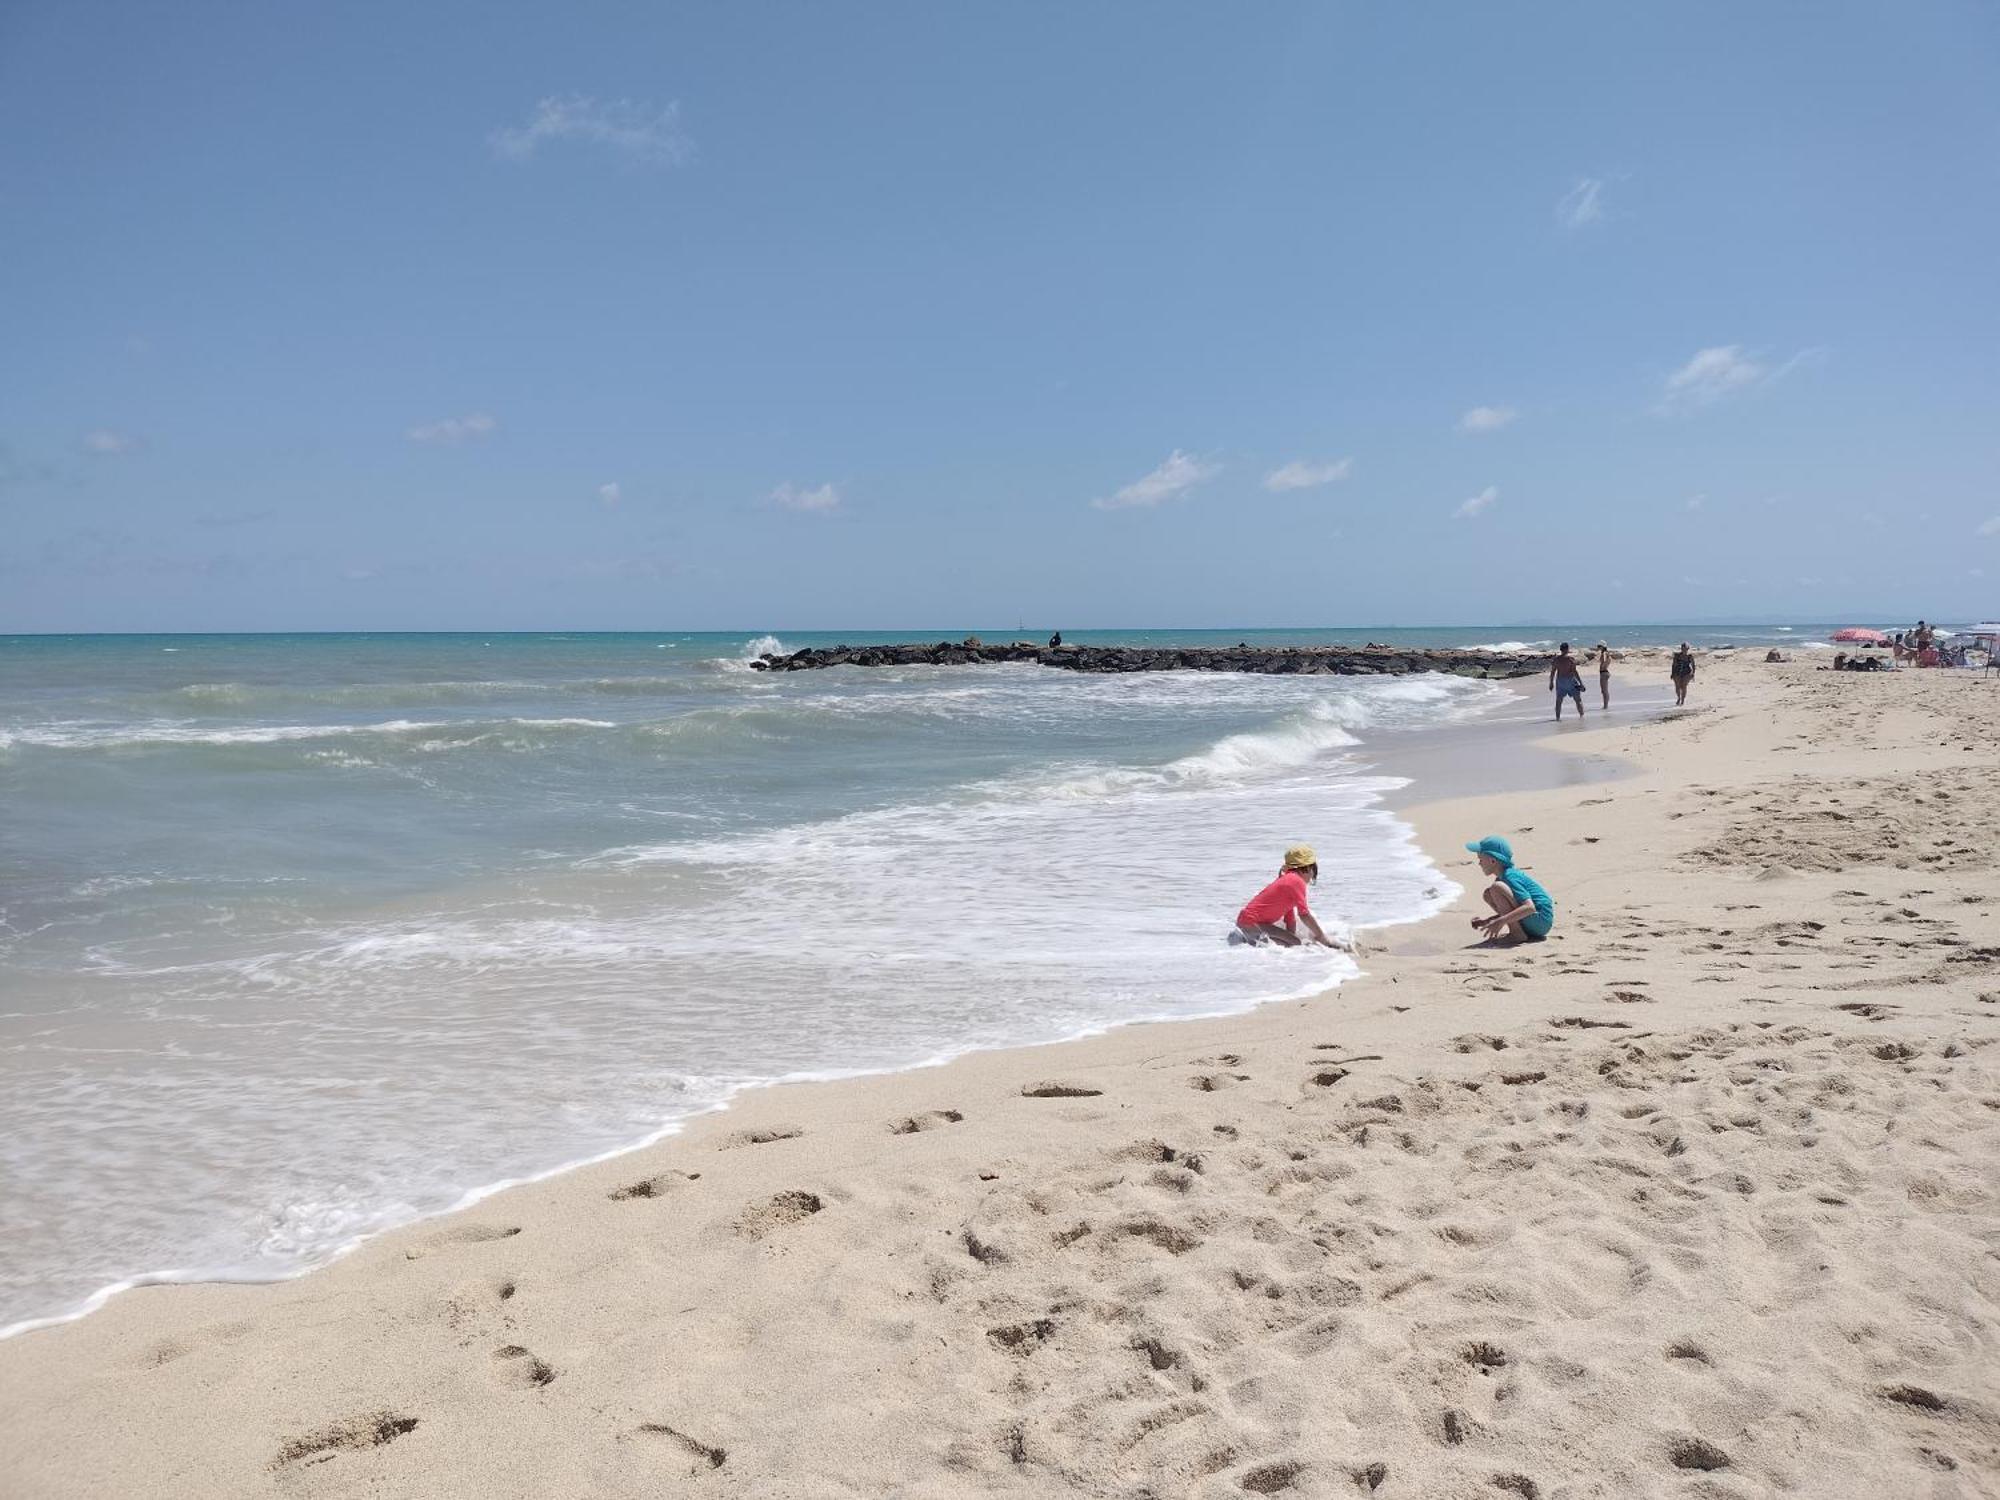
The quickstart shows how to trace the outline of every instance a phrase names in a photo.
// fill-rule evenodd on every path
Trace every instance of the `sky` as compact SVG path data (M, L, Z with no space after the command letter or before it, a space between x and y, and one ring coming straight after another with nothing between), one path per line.
M1263 627L1578 620L1993 618L2000 603L2000 10L1976 3L1386 4L229 4L0 4L0 631Z

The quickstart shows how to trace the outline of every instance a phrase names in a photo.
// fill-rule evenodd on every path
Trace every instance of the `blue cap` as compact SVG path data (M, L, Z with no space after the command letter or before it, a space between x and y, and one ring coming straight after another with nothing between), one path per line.
M1515 862L1511 844L1504 838L1497 836L1487 836L1476 841L1467 843L1464 847L1470 852L1491 857L1507 867L1513 866Z

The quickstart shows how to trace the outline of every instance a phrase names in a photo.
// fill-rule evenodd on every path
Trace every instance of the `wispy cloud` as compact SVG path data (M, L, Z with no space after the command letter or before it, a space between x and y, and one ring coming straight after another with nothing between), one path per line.
M1977 529L1977 534L1983 536L1991 536L2000 535L2000 515L1996 515L1981 523Z
M618 506L622 500L622 486L617 480L600 485L597 489L597 493L604 506L611 508Z
M637 164L667 168L684 163L693 155L693 143L681 128L678 101L659 106L629 99L601 100L585 95L548 96L538 101L525 124L497 129L488 138L494 152L505 159L520 162L532 160L545 142L571 141L601 147Z
M1689 497L1686 501L1684 508L1690 512L1697 512L1703 510L1707 498L1705 493L1699 493Z
M1706 404L1759 383L1770 373L1768 367L1745 353L1740 345L1708 347L1699 351L1684 365L1670 374L1665 383L1666 399Z
M1556 219L1565 229L1576 230L1601 220L1604 214L1602 195L1605 184L1602 178L1580 177L1558 203L1555 210Z
M1488 486L1479 493L1464 500L1453 513L1455 518L1466 519L1476 518L1492 507L1497 501L1499 493L1496 487Z
M1150 473L1118 490L1111 497L1094 499L1091 504L1100 510L1151 507L1182 494L1220 471L1219 465L1194 457L1176 449Z
M1502 406L1475 406L1464 413L1458 421L1458 430L1465 433L1484 433L1496 431L1512 423L1519 414L1514 408Z
M842 499L835 484L828 482L813 488L803 488L788 481L778 485L769 495L770 501L781 508L801 512L829 512L839 508Z
M450 418L411 427L407 431L407 438L413 442L438 445L454 445L469 441L484 439L497 430L497 422L491 415L484 413L473 413L463 417Z
M101 456L119 456L135 451L139 444L138 439L132 434L106 428L97 428L84 433L80 442L86 452Z
M1659 410L1668 411L1706 405L1781 380L1797 368L1823 360L1826 350L1814 346L1802 350L1774 366L1761 356L1735 344L1701 349L1688 362L1666 376Z
M1352 458L1343 458L1335 461L1317 463L1304 460L1294 460L1267 474L1262 482L1265 489L1274 493L1319 487L1342 481L1349 477L1352 466Z

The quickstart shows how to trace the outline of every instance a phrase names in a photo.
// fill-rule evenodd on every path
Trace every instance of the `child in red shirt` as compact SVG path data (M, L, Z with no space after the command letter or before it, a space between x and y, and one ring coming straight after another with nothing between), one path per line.
M1327 936L1307 906L1307 885L1317 880L1318 866L1314 851L1304 844L1287 849L1280 874L1247 903L1235 921L1245 941L1254 944L1269 940L1284 946L1298 946L1302 941L1296 930L1298 919L1302 919L1314 941L1325 946L1345 949L1347 945Z

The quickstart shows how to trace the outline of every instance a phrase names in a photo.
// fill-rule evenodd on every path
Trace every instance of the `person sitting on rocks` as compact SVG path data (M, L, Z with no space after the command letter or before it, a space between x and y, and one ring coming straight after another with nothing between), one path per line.
M1052 634L1048 644L1050 649L1060 648L1063 643L1061 634L1059 631Z
M1553 900L1540 883L1517 867L1509 841L1499 836L1487 836L1464 846L1478 857L1479 869L1493 881L1482 894L1491 914L1472 919L1473 928L1483 932L1489 942L1504 944L1545 939L1552 928L1555 908Z
M1247 903L1237 916L1236 929L1242 940L1253 945L1269 941L1288 948L1302 944L1296 927L1301 919L1315 942L1328 947L1347 949L1350 945L1328 936L1307 906L1307 886L1318 879L1318 863L1312 847L1301 844L1286 850L1280 874Z

